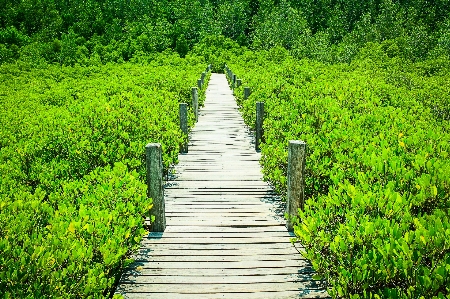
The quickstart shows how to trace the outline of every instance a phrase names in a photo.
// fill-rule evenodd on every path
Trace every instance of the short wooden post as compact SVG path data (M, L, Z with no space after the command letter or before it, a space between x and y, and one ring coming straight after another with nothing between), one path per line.
M260 150L260 144L263 137L263 130L262 125L263 127L264 113L264 102L257 102L256 105L256 123L255 127L256 131L255 142L255 150L258 151Z
M153 202L153 206L151 210L151 214L155 216L155 221L151 225L151 232L164 232L166 226L165 211L165 207L163 183L163 174L162 153L161 144L157 143L150 143L145 146L146 158L147 182L147 194L148 198L152 198Z
M188 136L188 115L187 104L185 103L181 103L180 102L179 107L179 108L180 128L184 135L185 139L182 144L180 150L181 153L187 153L188 151L187 134Z
M195 117L195 121L197 122L198 120L198 89L197 87L192 87L192 105Z
M303 209L304 204L305 178L306 145L306 142L296 140L294 141L289 141L288 152L288 161L287 184L288 189L287 194L286 215L287 213L287 225L288 231L294 231L294 218L298 216L298 209Z
M202 81L203 80L199 79L198 78L197 82L198 87L201 91L202 87Z
M206 73L204 72L203 71L201 75L202 85L204 84L205 76L206 78Z
M244 100L247 100L249 98L251 91L249 87L244 87Z
M236 83L236 87L240 87L242 84L242 80L241 79L237 79Z
M236 87L237 76L234 74L233 73L232 82L232 88Z

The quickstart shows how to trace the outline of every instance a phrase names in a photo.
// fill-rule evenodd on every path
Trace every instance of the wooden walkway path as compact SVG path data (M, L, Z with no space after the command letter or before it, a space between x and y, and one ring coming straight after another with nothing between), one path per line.
M318 298L324 298L328 295L312 278L313 273L310 263L301 256L290 242L291 234L287 232L283 218L284 208L270 187L263 182L259 162L260 155L255 152L251 135L243 121L231 91L223 74L212 74L206 94L205 106L200 112L199 121L191 133L189 153L181 155L173 177L167 184L165 189L167 226L164 233L150 233L143 241L135 263L123 276L116 292L127 298Z

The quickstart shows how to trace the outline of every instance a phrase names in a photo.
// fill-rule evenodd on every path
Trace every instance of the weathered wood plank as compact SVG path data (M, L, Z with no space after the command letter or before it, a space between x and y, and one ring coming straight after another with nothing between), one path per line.
M257 238L256 237L250 238L239 238L235 237L221 238L215 238L201 237L195 238L191 237L181 238L164 238L166 237L158 239L154 238L143 238L142 244L150 243L153 244L209 244L247 244L248 246L252 246L252 244L275 244L273 243L281 244L283 243L290 244L289 238L283 237Z
M279 221L275 221L275 220L271 222L267 221L256 221L250 222L244 219L212 219L208 220L204 219L197 220L183 219L177 219L175 216L173 219L169 218L167 220L167 225L185 225L208 226L224 226L228 227L231 226L252 227L271 226L285 226L284 222Z
M315 272L311 267L300 267L269 268L232 269L189 269L189 271L174 271L174 269L155 269L141 268L137 262L135 267L129 270L123 277L124 278L131 276L160 276L162 280L168 276L177 276L181 275L186 276L191 276L194 282L199 277L209 276L210 277L217 276L221 277L232 276L253 276L276 275L287 275L292 274L297 275L302 275L306 277L312 276Z
M158 239L165 238L163 239L176 238L254 238L261 239L265 238L269 239L274 238L287 238L294 237L294 233L289 233L285 231L250 231L250 232L245 229L241 228L240 230L236 229L232 231L224 232L211 232L211 230L205 231L205 230L197 232L188 231L182 232L176 232L167 230L163 233L150 233L143 237L150 240L153 239Z
M210 293L218 292L241 293L266 292L285 291L299 291L303 289L307 289L318 284L310 281L309 281L304 283L295 282L269 283L228 284L205 284L201 283L193 284L194 283L186 284L169 284L147 283L143 283L123 284L124 288L131 285L133 292L161 292L172 293L187 294Z
M186 262L170 261L150 263L135 263L139 265L144 269L239 269L262 268L273 268L296 267L307 266L310 264L304 260L296 260L274 261L259 261L245 260L243 261L236 261L224 263L222 262L207 262L203 263L195 262Z
M243 293L217 293L199 294L195 294L194 298L198 299L202 299L206 298L210 299L225 298L242 299L240 298L251 299L273 299L286 299L301 298L305 299L322 298L330 298L325 292L311 291L284 291L282 292L265 292ZM151 294L145 293L129 293L124 297L127 299L139 299L143 298L148 299L149 295L153 299L192 299L193 295L192 294L164 293L160 293L152 292Z
M190 244L168 243L153 244L149 242L148 243L146 248L150 250L153 248L168 250L232 250L249 248L249 244L239 244L231 243L213 244L215 243L207 244ZM258 252L262 251L266 252L275 249L281 249L285 248L291 245L284 243L254 243L251 245L254 250L254 252Z
M196 254L192 255L177 255L153 256L153 255L146 257L142 255L136 257L135 260L137 264L142 263L149 263L172 262L209 262L207 263L216 262L238 262L243 260L256 262L263 261L304 261L303 257L299 255L294 255L292 253L273 255L247 255L243 256L239 255L208 255L204 256Z
M236 257L238 256L244 259L248 256L259 256L260 251L256 251L245 247L239 249L237 248L233 248L225 250L199 249L194 250L190 249L186 249L182 250L178 249L162 249L153 245L151 248L143 249L139 250L134 256L137 261L148 260L152 258L167 257L179 257L181 256L192 257L196 256L201 258L211 256L217 256L221 257L225 256ZM272 248L268 250L263 250L262 253L269 257L272 256L287 255L294 256L298 256L298 258L303 258L300 254L296 254L296 250L292 248Z
M201 282L205 284L219 284L223 283L230 284L263 283L272 283L295 282L306 282L313 281L311 274L304 275L298 274L292 274L281 274L259 275L258 276L252 275L209 276L203 275L199 276L199 281L201 278ZM162 278L166 284L187 284L192 283L192 275L172 275L170 276L166 276ZM158 279L151 275L146 275L142 281L142 283L152 283ZM133 283L133 276L130 276L130 278L122 281ZM140 274L136 273L135 277Z
M209 298L207 299L228 298L239 299L243 298L248 299L264 299L268 298L281 299L286 299L301 298L305 299L322 298L330 298L325 292L313 291L284 291L282 292L264 292L242 293L221 293L195 294L194 298L198 299ZM125 295L125 299L139 299L144 298L148 299L150 295L152 299L185 299L187 298L192 299L193 295L192 294L166 293L159 293L153 292L150 294L146 293L129 293Z
M285 227L281 225L275 226L267 226L249 227L217 226L211 226L207 231L207 233L224 233L235 232L242 233L240 232L251 233L278 232L287 233ZM193 233L193 234L205 232L205 228L201 226L188 226L190 225L182 226L176 226L172 225L172 226L167 227L165 233L177 232L182 233ZM289 237L293 237L293 233L289 233Z

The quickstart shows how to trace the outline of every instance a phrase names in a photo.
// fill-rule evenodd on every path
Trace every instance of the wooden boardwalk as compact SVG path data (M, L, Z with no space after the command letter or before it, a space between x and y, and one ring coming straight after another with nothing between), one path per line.
M123 276L116 292L127 298L324 298L328 295L312 278L313 273L310 263L301 256L290 242L291 234L287 232L283 218L284 208L270 187L263 182L259 162L260 155L255 152L251 135L243 121L231 91L223 74L212 74L206 97L205 107L200 111L199 121L191 133L189 153L180 155L180 162L175 168L175 173L165 188L167 227L164 233L150 233L143 241L135 263Z

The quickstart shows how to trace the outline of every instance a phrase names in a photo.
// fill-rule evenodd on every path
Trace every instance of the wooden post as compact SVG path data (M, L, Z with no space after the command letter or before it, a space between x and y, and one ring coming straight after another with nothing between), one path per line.
M179 106L179 110L180 128L181 130L185 136L186 139L181 146L180 151L182 153L187 153L188 151L187 134L188 136L188 115L187 104L185 103L180 103Z
M237 79L236 84L237 82L236 87L240 87L242 83L242 80L241 79Z
M206 78L206 73L204 72L203 71L201 75L202 85L204 84L205 76Z
M232 87L233 89L236 85L237 77L234 73L232 79Z
M294 222L293 218L298 216L298 209L303 209L304 204L305 178L306 142L296 140L294 141L289 141L288 154L288 161L287 184L288 185L286 210L287 218L287 225L288 231L293 231Z
M198 122L198 88L196 87L192 87L192 105L195 117L195 121Z
M244 100L247 100L250 95L251 91L249 87L244 87Z
M151 214L155 216L155 221L151 225L151 232L164 232L166 226L165 211L165 207L163 183L163 176L162 155L161 144L157 143L150 143L145 146L146 158L147 182L147 194L148 198L152 198L153 202L153 206L151 210Z
M202 88L202 80L200 79L197 80L198 87L201 91Z
M256 105L256 122L255 129L256 127L255 146L255 150L258 151L260 150L260 145L263 135L263 130L262 125L263 127L264 113L264 102L257 102Z

